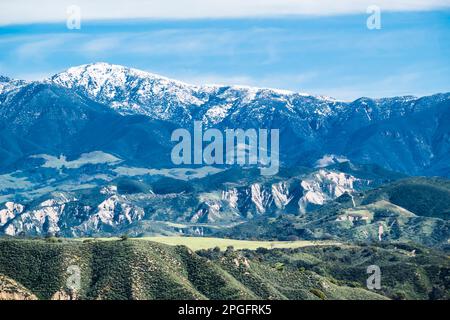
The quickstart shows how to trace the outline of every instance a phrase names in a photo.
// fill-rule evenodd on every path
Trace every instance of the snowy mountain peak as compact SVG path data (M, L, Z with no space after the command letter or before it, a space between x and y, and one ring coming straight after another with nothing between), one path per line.
M202 121L207 125L217 124L242 113L249 113L245 118L249 120L259 121L261 116L266 116L269 122L272 112L298 117L304 114L315 114L326 117L333 113L333 104L340 104L333 99L326 97L312 96L305 93L297 93L285 90L240 86L224 86L214 85L196 86L143 71L118 65L101 62L73 67L52 77L48 81L67 88L74 89L80 93L100 103L105 104L123 114L143 114L154 119L174 121L183 124L190 122L195 118Z
M420 100L413 97L397 97L385 99L377 99L361 98L351 103L340 101L324 96L317 96L284 90L243 86L226 86L212 85L198 86L171 79L155 74L118 65L100 62L73 67L53 76L47 81L76 91L123 114L141 114L157 120L166 120L182 125L192 125L193 120L202 121L206 127L221 124L248 127L258 123L264 126L280 126L284 123L291 123L293 132L307 132L310 137L329 125L332 119L353 119L356 126L358 121L371 122L416 112L432 104L424 100L418 106L416 102Z
M77 90L81 93L86 95L99 102L106 104L122 113L127 114L133 113L142 114L166 120L169 115L169 110L179 105L187 106L198 105L202 103L197 97L198 88L178 81L169 79L158 75L127 67L100 62L70 68L63 72L55 75L48 80L58 85Z
M22 80L17 80L9 78L10 77L2 76L0 74L0 95L7 93L19 88L24 85L28 83L27 82ZM0 102L1 104L1 100Z
M98 62L94 63L71 67L65 71L55 75L51 79L52 81L63 85L81 81L93 81L99 87L100 87L108 83L113 83L117 85L125 85L129 78L151 79L158 81L187 86L189 85L176 80L171 79L155 74L137 69L103 62Z

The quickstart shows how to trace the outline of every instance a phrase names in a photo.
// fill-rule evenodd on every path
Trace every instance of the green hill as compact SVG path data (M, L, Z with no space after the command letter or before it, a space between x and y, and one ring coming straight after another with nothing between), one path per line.
M446 220L450 220L450 181L446 179L436 178L424 178L416 177L401 180L388 184L368 192L362 204L367 204L382 200L386 200L394 204L404 208L419 216L432 217Z
M450 231L450 181L438 178L408 178L384 185L378 188L358 194L350 195L346 193L316 210L300 216L291 214L285 214L274 217L259 217L253 220L216 233L216 236L240 239L292 240L363 241L367 243L378 242L378 236L379 226L383 227L382 241L411 242L442 249L448 247Z
M365 245L313 246L294 248L235 250L231 247L222 251L218 248L194 251L184 246L176 245L172 246L140 239L114 240L107 241L90 239L82 241L52 239L43 240L0 240L0 297L19 298L25 296L43 299L382 299L391 298L422 299L450 297L448 285L449 261L447 256L433 250L402 245L378 247ZM366 269L369 264L379 264L383 271L383 289L379 291L370 291L365 288L367 276ZM80 269L80 287L75 290L68 289L68 281L72 275L70 266Z
M149 241L138 240L94 241L83 241L1 240L0 245L0 274L12 279L40 299L63 298L92 299L279 299L383 299L383 296L361 288L352 288L330 282L327 278L313 272L305 273L295 269L280 270L274 267L271 262L262 262L254 259L241 263L240 251L223 252L215 258L206 258L183 246L170 246ZM67 282L71 274L68 268L74 265L79 267L81 272L81 287L75 291L67 289Z

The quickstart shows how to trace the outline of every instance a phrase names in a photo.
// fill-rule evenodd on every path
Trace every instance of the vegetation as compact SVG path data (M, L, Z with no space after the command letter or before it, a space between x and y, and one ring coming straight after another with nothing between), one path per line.
M137 239L152 241L170 245L183 245L195 251L203 249L210 249L216 247L222 250L226 250L230 246L236 249L244 249L255 250L259 248L294 248L318 245L332 245L337 244L337 242L323 241L261 241L239 240L222 238L202 237L175 237L149 237L139 238Z
M371 203L379 200L386 199L392 203L404 208L417 215L421 216L439 218L445 220L450 220L450 183L448 179L434 178L418 178L417 177L400 180L368 192L363 203Z
M223 242L214 241L205 249L196 252L182 245L169 245L129 238L126 242L119 239L104 241L91 239L82 241L60 239L56 242L43 240L7 239L0 240L0 288L7 288L9 298L14 297L15 290L23 296L45 299L68 297L70 292L67 283L69 266L79 266L81 279L74 296L79 299L386 299L449 299L450 268L449 259L446 254L419 246L404 244L371 246L367 245L313 246L269 249L262 247L255 250L252 243L249 249L239 249L236 242ZM372 291L366 289L367 265L378 264L382 271L382 290Z
M397 242L412 242L440 249L448 247L448 236L450 232L450 181L438 178L419 178L415 177L400 180L360 194L351 195L346 194L305 215L284 214L273 217L262 216L228 229L219 231L216 236L242 239L277 240L292 240L296 238L306 240L330 240L344 242L363 242L370 243L379 242L378 227L383 226L382 241Z

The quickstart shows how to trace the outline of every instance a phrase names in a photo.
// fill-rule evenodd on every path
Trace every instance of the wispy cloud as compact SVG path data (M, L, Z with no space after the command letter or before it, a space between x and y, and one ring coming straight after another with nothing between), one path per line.
M96 38L92 40L88 40L80 45L77 49L89 55L93 55L109 50L116 50L120 48L124 44L123 39L119 36L107 36L100 38Z
M149 1L131 0L123 1L101 0L40 0L37 6L35 0L1 0L0 5L0 25L63 21L66 19L66 8L71 5L77 5L81 8L82 18L87 20L98 19L128 19L137 18L170 19L223 18L293 15L336 15L366 12L367 7L376 4L386 11L419 11L450 7L450 0L316 0L184 0L155 0Z
M420 95L450 90L449 70L450 40L449 23L450 11L413 13L392 13L383 15L383 29L376 31L367 30L365 21L366 15L297 18L243 19L210 19L182 21L115 21L86 23L80 31L67 30L63 24L52 24L0 27L3 32L0 38L0 74L16 78L41 79L72 66L99 61L125 65L196 84L242 85L275 88L325 95L347 100L363 96L377 97L410 94Z
M61 45L65 40L61 37L53 37L51 38L37 39L37 40L25 43L20 46L16 49L17 58L22 59L38 59L44 56L48 51L56 48Z

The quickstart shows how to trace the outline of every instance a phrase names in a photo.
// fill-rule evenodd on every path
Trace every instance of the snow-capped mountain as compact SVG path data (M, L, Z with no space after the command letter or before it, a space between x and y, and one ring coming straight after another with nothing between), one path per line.
M376 99L361 98L351 102L340 101L327 97L276 89L239 86L224 86L210 85L198 86L171 79L155 74L123 66L104 63L95 63L70 68L49 78L46 82L53 83L76 91L87 96L100 103L105 104L123 114L143 114L156 119L173 121L180 124L187 120L203 120L207 124L217 124L228 118L229 122L249 117L260 122L269 115L278 114L305 120L310 119L337 118L341 121L346 121L357 116L357 121L370 122L379 121L422 111L437 103L448 101L450 94L440 94L430 97L419 98L412 96ZM320 123L317 123L316 129L320 129Z
M434 146L448 144L448 130L444 129L449 113L450 94L441 94L420 98L409 96L378 99L361 98L352 102L337 101L331 98L273 89L232 86L195 86L153 74L120 66L103 63L97 63L71 68L52 77L48 81L75 91L124 114L141 114L156 120L168 121L182 127L191 128L194 120L201 121L207 126L222 128L280 128L281 134L282 160L287 163L312 164L328 153L341 155L355 161L379 164L389 169L415 174L432 173L434 163L439 161L439 168L447 153L448 147L433 150ZM449 170L440 168L438 174L443 170L450 174Z
M99 102L107 105L123 114L142 114L156 119L167 120L175 118L186 121L192 118L189 109L204 103L199 88L153 74L130 68L102 63L98 63L71 68L50 78L48 81L67 88L75 90Z
M450 94L440 94L419 98L409 96L379 99L362 98L351 102L337 101L330 98L272 89L231 86L194 86L142 71L104 63L96 63L71 68L42 82L26 82L2 78L0 88L0 123L3 129L1 133L9 142L0 149L0 167L11 165L35 154L78 156L82 153L104 151L145 167L164 167L171 166L169 151L171 147L170 132L177 127L192 129L193 121L202 121L207 126L220 129L231 128L257 128L280 129L280 157L284 165L300 165L313 166L326 155L333 154L360 163L373 163L389 169L411 174L433 174L450 176L448 161L450 146L449 138ZM49 138L46 133L50 132L53 137Z
M7 98L10 97L14 96L15 91L16 92L22 87L27 84L27 82L22 80L14 80L7 77L3 76L0 75L0 105L4 103L5 103Z
M286 105L286 112L293 112L298 101L306 97L322 103L316 104L314 112L318 115L326 115L332 111L327 104L335 102L332 98L319 97L282 90L239 86L216 86L212 85L198 86L185 83L154 74L131 68L103 63L95 63L71 68L48 79L49 82L69 88L88 96L96 101L107 105L123 114L143 114L156 119L173 121L180 124L186 124L186 121L203 120L205 124L216 124L238 109L244 109L250 107L256 112L255 107L266 108L262 103L265 99L274 100L280 105Z
M203 232L199 225L238 223L261 216L274 216L284 213L302 215L321 207L333 199L407 175L434 175L450 177L450 93L418 98L409 96L378 99L361 98L352 102L337 101L331 98L274 89L233 86L196 86L123 66L96 63L71 68L44 81L29 82L0 77L0 232L9 234L57 232L70 236L102 233L113 234L131 229L137 234L154 230L165 233L178 232ZM171 162L170 153L172 148L171 133L180 127L192 130L194 121L202 121L205 127L253 129L280 129L280 175L265 180L253 172L251 167L236 171L236 167L177 167ZM185 228L175 227L169 223L185 224ZM124 185L121 179L131 179Z

